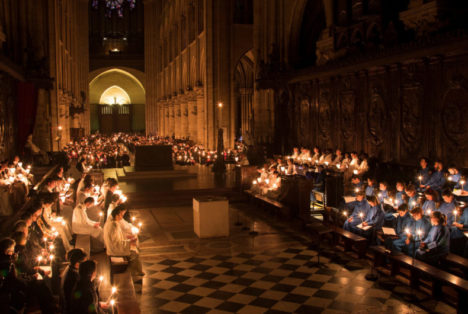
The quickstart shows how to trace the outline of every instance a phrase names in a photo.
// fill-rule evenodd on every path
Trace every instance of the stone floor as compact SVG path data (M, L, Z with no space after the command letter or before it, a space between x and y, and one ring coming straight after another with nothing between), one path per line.
M199 240L193 232L192 206L166 207L155 207L133 211L134 215L144 223L141 239L141 257L146 275L141 283L136 285L142 313L358 313L423 313L427 312L454 313L455 309L445 303L434 301L427 295L414 291L398 282L382 277L376 282L366 281L364 277L370 270L369 261L359 260L335 248L327 247L321 252L320 261L323 267L316 267L317 253L313 244L294 226L280 223L249 204L238 203L230 205L230 237L224 238ZM418 301L414 304L405 301L410 296L416 296ZM250 235L248 228L254 228L258 235ZM235 225L239 221L242 225Z

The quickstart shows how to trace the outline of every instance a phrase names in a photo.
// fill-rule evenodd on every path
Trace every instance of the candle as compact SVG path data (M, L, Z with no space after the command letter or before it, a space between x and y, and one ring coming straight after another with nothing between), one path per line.
M110 302L113 295L117 292L117 289L114 285L111 289L111 293L107 301L108 304Z
M410 233L410 229L409 228L405 228L405 232L409 237Z
M458 214L458 211L456 209L453 211L454 216L454 220L456 223L456 218Z
M39 267L41 263L42 262L43 258L42 256L38 256L37 259Z
M358 170L353 170L354 175L357 175L358 174Z
M346 218L348 215L347 211L343 211L343 214Z
M419 176L418 178L420 182L420 185L422 185L422 176Z
M363 222L363 218L364 214L363 212L360 212L359 215L361 219L361 222Z
M137 219L135 217L131 217L132 222L133 222Z
M338 164L336 166L339 170L341 166L342 165Z
M418 239L421 240L422 240L422 230L418 229L417 231Z
M355 188L355 191L356 193L359 192L359 188Z
M142 222L139 222L138 225L139 228L143 227L142 226Z

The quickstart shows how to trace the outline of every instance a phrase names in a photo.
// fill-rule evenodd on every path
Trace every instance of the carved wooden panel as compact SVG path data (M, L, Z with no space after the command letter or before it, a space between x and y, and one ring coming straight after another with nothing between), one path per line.
M306 145L310 147L317 145L323 149L339 147L345 151L362 151L386 161L397 161L407 164L417 164L418 157L427 156L432 159L440 158L446 163L454 163L461 167L468 167L468 69L468 60L461 59L445 60L440 58L432 61L420 60L401 66L395 66L381 69L377 72L344 73L343 76L325 77L321 80L297 83L290 86L293 97L287 105L294 118L294 123L289 124L292 128L290 135L284 135L289 141L288 146Z

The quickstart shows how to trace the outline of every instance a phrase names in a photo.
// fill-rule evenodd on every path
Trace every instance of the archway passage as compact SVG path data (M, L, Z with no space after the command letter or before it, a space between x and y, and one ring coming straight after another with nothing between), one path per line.
M241 57L236 66L235 71L235 87L234 91L236 106L236 137L241 138L249 143L252 143L253 131L253 99L254 77L254 57L252 51L248 51Z
M95 71L91 78L89 86L90 90L90 104L91 110L90 115L92 132L108 133L121 132L145 132L145 90L141 80L131 73L122 69L114 68L100 71ZM144 76L137 75L140 78Z

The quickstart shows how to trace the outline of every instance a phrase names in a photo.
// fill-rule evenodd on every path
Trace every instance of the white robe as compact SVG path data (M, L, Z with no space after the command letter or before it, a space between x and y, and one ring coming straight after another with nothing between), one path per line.
M125 233L120 223L116 222L111 216L106 222L104 229L104 242L106 247L107 255L110 256L130 256L130 242L125 235Z
M73 211L72 226L72 231L77 234L83 234L90 235L95 238L102 239L102 228L93 226L98 222L89 219L86 210L86 206L82 204L77 205Z

